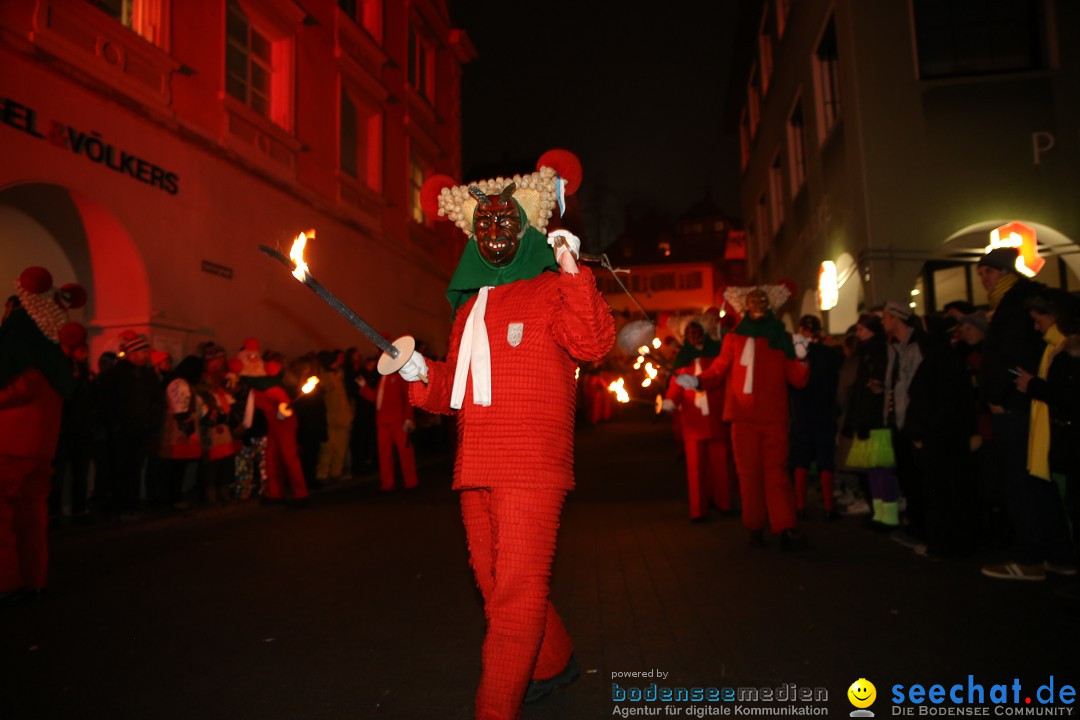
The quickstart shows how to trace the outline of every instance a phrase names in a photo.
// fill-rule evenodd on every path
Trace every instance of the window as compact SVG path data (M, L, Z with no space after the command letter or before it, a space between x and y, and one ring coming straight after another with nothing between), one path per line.
M360 95L355 96L343 86L340 95L340 124L339 159L341 172L365 184L370 188L377 191L381 188L382 118L380 111L375 107L365 102Z
M1043 3L1038 0L915 0L913 4L920 76L925 79L1036 70L1045 67L1043 44Z
M226 68L225 89L227 94L287 130L292 130L292 93L289 82L292 68L292 42L285 35L268 24L260 22L249 16L235 0L230 0L227 5L226 22Z
M422 225L429 224L420 203L420 193L425 177L424 167L419 163L415 157L410 158L409 182L410 186L410 210L413 221Z
M774 235L778 232L784 220L784 193L783 170L780 152L778 148L771 165L769 175L769 187L771 230Z
M840 118L841 105L837 44L834 18L830 17L812 59L815 87L819 142L823 142Z
M788 15L791 6L792 0L777 0L777 18L776 22L777 28L777 37L782 38L786 28Z
M751 138L755 137L760 121L760 97L758 67L756 62L751 69L750 80L748 86L748 105L750 136Z
M409 84L422 96L430 102L434 103L434 50L430 42L415 28L410 26L408 38L408 72Z
M769 6L767 4L759 33L758 42L761 67L761 93L764 97L768 92L773 66L773 52L771 35Z
M741 169L745 172L749 162L751 137L748 118L748 112L745 107L741 114L739 128Z
M764 192L759 198L757 203L756 210L755 222L759 230L760 249L763 255L768 244L767 242L769 225L769 218L767 198Z
M382 0L338 0L337 4L340 10L349 17L358 25L364 28L376 42L382 42Z
M168 14L165 0L96 0L93 4L118 22L157 46L165 48L167 43L165 24Z
M799 192L805 183L806 173L806 158L804 140L804 126L801 97L796 102L788 121L787 131L789 164L791 169L790 176L790 191L793 198Z

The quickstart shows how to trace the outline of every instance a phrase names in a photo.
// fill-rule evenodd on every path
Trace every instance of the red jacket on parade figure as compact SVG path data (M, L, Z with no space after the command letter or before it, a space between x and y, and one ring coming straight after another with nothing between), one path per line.
M263 412L267 423L267 443L266 454L267 498L271 500L284 500L284 482L288 481L293 501L303 500L309 495L300 462L297 441L297 420L289 406L292 399L281 385L274 384L262 389L252 389L254 407ZM282 368L275 362L271 361L266 364L268 379L276 378Z
M79 286L69 284L54 290L51 275L45 268L34 267L24 270L16 280L18 303L8 303L0 330L0 604L32 597L46 586L48 559L48 499L52 482L53 466L60 431L63 402L75 385L74 368L65 351L85 343L86 333L80 324L67 322L67 309L83 306L87 293Z
M576 265L580 241L564 229L543 235L553 208L574 191L582 176L577 158L562 150L542 155L536 173L458 187L445 175L428 179L420 193L425 212L452 220L470 236L446 295L457 312L446 362L428 362L415 351L398 373L411 383L410 401L433 413L457 412L458 444L454 481L460 497L471 562L483 598L487 627L482 650L482 672L474 706L477 720L516 720L523 705L578 677L571 639L549 598L549 579L565 492L574 487L573 462L577 363L600 360L614 343L614 320L590 272Z
M760 544L765 523L786 542L801 538L792 531L796 524L795 496L787 471L788 445L788 386L804 387L809 377L806 363L797 358L790 334L771 312L770 305L779 306L788 298L782 285L758 288L729 288L725 296L737 309L745 303L746 312L738 326L725 337L719 358L695 381L686 384L707 390L719 388L726 380L724 419L731 423L733 448L741 492L743 524L753 532L752 543ZM771 301L770 292L783 298Z
M365 384L359 388L360 395L374 404L376 409L377 444L380 469L380 490L391 491L394 487L394 449L401 464L404 488L410 489L418 486L415 456L410 438L415 426L415 412L409 401L409 384L396 374L383 376L375 389Z

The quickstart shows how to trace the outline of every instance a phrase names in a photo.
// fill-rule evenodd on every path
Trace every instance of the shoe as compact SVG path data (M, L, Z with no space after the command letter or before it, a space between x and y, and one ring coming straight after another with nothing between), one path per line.
M689 522L692 524L702 524L708 522L708 516L699 516L690 518Z
M1077 570L1076 566L1048 561L1043 562L1043 568L1046 572L1068 577L1077 576Z
M864 500L856 500L845 508L842 513L846 516L853 516L870 514L871 510L869 503Z
M752 530L750 536L750 546L756 548L760 548L765 546L764 531L762 530Z
M264 496L259 499L259 504L263 506L283 505L287 501L283 498L273 498L266 496Z
M825 520L828 522L833 522L839 520L842 514L834 509L826 511Z
M981 573L986 576L998 579L1028 581L1046 581L1046 572L1041 565L1030 565L1014 562L1007 562L982 566Z
M310 508L310 502L308 497L302 497L304 498L295 499L288 501L287 509L292 510Z
M123 513L118 516L119 521L122 523L134 523L142 521L144 518L143 514L138 512L133 512L129 513Z
M788 528L782 531L780 537L780 547L784 550L795 550L804 548L808 545L808 540L806 536L797 530Z
M581 669L572 654L566 666L558 675L546 680L532 680L527 688L523 703L529 704L539 701L556 689L571 684L580 676Z

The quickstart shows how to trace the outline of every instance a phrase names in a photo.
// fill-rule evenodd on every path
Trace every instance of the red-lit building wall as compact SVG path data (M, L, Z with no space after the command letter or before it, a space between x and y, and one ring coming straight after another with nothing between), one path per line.
M154 345L180 357L208 338L234 350L246 336L291 355L326 347L371 346L277 263L257 251L259 243L287 248L300 230L317 229L306 255L312 274L388 336L408 332L443 349L450 315L443 293L463 241L455 229L413 220L411 175L460 174L460 74L474 53L465 34L451 27L445 0L357 1L355 18L330 0L201 0L133 0L135 17L118 20L82 0L11 0L0 5L0 277L13 278L27 264L47 264L58 283L76 281L87 287L92 301L79 314L91 331L93 357L115 346L116 335L127 327L148 333ZM422 71L409 61L410 31L425 45ZM355 145L355 178L347 171L341 148ZM257 67L265 50L270 81L262 86ZM228 51L246 27L246 55ZM358 127L353 143L342 136L342 120ZM269 103L257 106L261 88L268 87ZM237 67L243 67L247 84L235 82ZM356 111L347 116L343 96Z

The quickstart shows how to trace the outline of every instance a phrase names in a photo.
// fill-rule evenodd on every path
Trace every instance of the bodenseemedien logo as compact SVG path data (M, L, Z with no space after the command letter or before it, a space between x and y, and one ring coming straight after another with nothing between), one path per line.
M874 717L874 713L868 709L874 702L876 698L876 688L871 682L864 678L859 678L848 688L847 695L849 701L856 709L850 713L850 717Z

